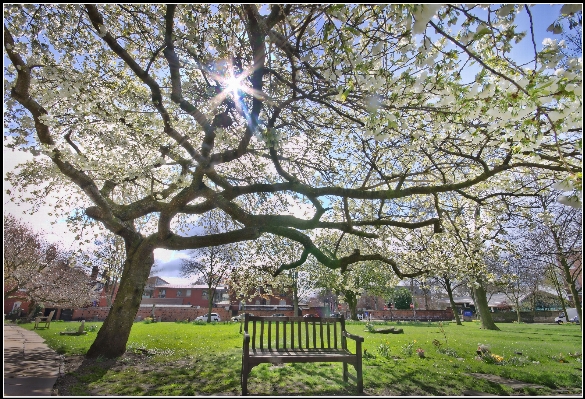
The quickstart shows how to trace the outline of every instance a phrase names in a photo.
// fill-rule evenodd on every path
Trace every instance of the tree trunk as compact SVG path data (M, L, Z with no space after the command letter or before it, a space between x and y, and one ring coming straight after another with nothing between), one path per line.
M564 275L564 279L569 288L573 298L574 305L577 311L578 316L580 321L581 328L582 330L582 308L581 303L579 299L579 293L576 287L575 281L575 277L571 273L571 266L567 258L564 254L564 250L560 240L557 234L553 230L552 233L553 237L559 256L559 262L561 266L561 269ZM569 317L565 308L565 313L567 321Z
M560 300L562 309L565 315L567 315L568 314L566 308L567 307L564 299L563 292L562 288L558 280L556 271L554 266L553 266L549 268L549 273L552 281Z
M299 307L298 290L296 286L296 284L293 289L293 306L294 316L299 316Z
M450 281L448 278L444 278L445 283L445 287L446 287L449 299L455 318L457 326L458 325L462 325L461 319L460 319L456 305L453 298L453 294Z
M562 256L561 261L562 268L565 274L565 279L569 284L569 288L573 298L573 302L578 314L580 321L582 321L582 308L581 303L579 299L579 293L576 286L575 282L575 278L571 274L571 270L566 258ZM568 313L564 313L567 315L567 322L568 320ZM582 328L582 322L580 322L581 328Z
M215 290L210 286L208 286L208 307L207 322L210 323L211 321L211 314L213 306L213 300L215 292L214 293Z
M358 320L357 313L357 299L355 293L350 291L346 291L344 296L345 300L348 305L350 309L351 317L352 320Z
M153 252L154 247L143 240L131 247L127 244L127 256L123 273L120 282L118 293L110 310L95 340L89 349L86 356L90 358L101 356L108 358L118 357L125 353L126 346L133 323L140 305L144 288L154 261Z
M478 280L479 285L473 289L474 293L476 309L479 313L481 319L482 329L493 330L500 330L495 324L492 319L488 304L487 295L485 290Z
M299 312L298 301L299 303L298 296L298 272L293 272L293 310L294 314L293 312L294 317L299 316Z
M519 300L517 297L515 303L516 308L517 320L518 323L522 323L521 322L520 305Z

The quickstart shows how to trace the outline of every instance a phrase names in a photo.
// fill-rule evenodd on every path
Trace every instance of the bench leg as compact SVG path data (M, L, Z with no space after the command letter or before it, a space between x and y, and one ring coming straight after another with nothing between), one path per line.
M363 393L363 383L362 364L361 359L358 359L358 361L356 364L357 384L357 390L359 394Z
M348 381L348 364L347 362L343 362L343 381L347 383Z
M357 376L357 388L359 394L363 393L363 384L362 361L362 351L361 342L357 340L356 345L356 357L355 367Z
M241 380L241 382L242 396L246 396L248 394L247 387L247 382L249 371L247 368L247 366L244 361L244 357L242 356Z

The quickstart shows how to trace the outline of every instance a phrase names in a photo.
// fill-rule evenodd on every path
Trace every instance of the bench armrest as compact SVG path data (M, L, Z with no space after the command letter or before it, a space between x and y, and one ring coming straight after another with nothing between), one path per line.
M244 330L243 339L243 348L245 353L247 353L249 349L250 341L250 335L246 332Z
M364 338L363 337L352 334L346 331L342 331L342 335L345 337L355 340L357 342L364 342Z

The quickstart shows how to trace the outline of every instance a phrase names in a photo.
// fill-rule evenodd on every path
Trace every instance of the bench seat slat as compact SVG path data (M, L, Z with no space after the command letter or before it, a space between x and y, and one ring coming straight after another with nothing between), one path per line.
M325 353L330 354L353 354L347 350L337 349L322 349L318 348L300 349L281 348L277 349L263 349L250 349L249 354L256 356L264 354L269 354L288 353L292 355L297 354L295 353L309 354L313 353L317 354L321 354Z

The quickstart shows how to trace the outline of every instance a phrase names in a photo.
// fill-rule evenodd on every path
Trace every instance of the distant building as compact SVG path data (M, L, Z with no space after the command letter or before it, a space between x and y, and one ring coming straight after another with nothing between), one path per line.
M194 306L207 307L209 303L209 293L207 285L183 284L170 284L161 279L152 288L152 297L143 297L142 304L179 305L189 305ZM213 307L225 307L230 306L230 299L228 293L228 288L225 286L218 286L215 290L215 294L213 298ZM157 284L162 280L166 284Z
M533 302L536 310L556 310L561 309L560 299L556 293L545 287L542 287L533 294L531 293L520 296L519 300L521 310L527 310L532 309ZM492 295L488 299L488 306L491 312L495 312L510 311L514 310L515 306L514 302L507 297L505 293L497 293ZM475 314L476 311L474 302L471 296L465 296L461 297L453 297L457 310L460 315L466 310L470 310ZM451 306L449 298L442 298L437 301L439 309L445 309Z
M143 292L143 298L153 298L154 296L154 287L169 284L167 281L157 276L153 276L148 278Z

